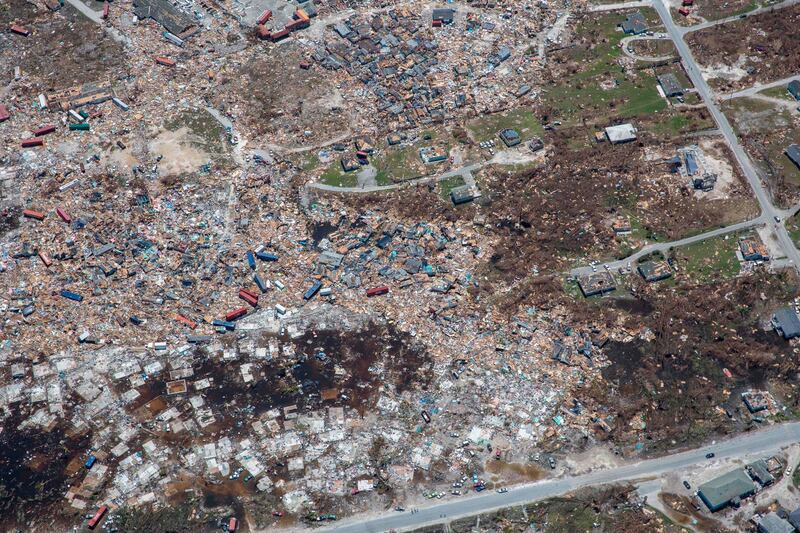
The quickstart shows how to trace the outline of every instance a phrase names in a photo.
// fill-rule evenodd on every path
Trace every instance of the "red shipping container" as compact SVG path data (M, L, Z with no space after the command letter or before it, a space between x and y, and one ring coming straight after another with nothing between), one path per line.
M30 31L23 27L15 24L10 25L10 31L19 35L26 36L30 35Z
M386 294L389 292L389 287L385 286L381 286L373 288L367 290L367 296L370 297Z
M35 138L30 138L22 140L21 144L23 148L29 147L44 146L44 139L37 137L33 137Z
M230 312L225 315L225 321L232 321L242 317L242 316L246 315L248 311L246 307L242 307Z
M7 106L0 104L0 122L6 121L10 118L10 114L8 110Z
M49 268L52 264L52 260L45 253L41 251L38 251L37 253L40 259L45 266Z
M239 297L254 307L258 305L258 296L245 289L240 289L239 293Z
M33 218L39 220L43 220L45 216L43 213L33 210L27 209L23 211L23 216L27 218Z
M156 62L161 65L170 67L174 67L176 63L174 60L164 57L159 56L159 57L154 58Z
M36 130L34 133L35 136L38 137L54 132L56 129L56 125L50 124L49 125L43 126Z
M107 506L103 505L98 510L92 519L87 524L89 529L94 529L102 519L107 511Z
M108 1L105 1L103 6L102 17L103 19L107 19L109 15L109 5Z
M257 28L258 37L265 40L267 39L271 39L271 32L263 25L258 25Z
M230 518L228 526L228 531L231 532L235 532L237 528L238 524L238 522L236 518Z
M682 16L687 16L690 14L690 10L688 8L684 7L683 7L678 10L679 14L684 15Z
M64 210L60 208L57 208L56 211L57 214L64 222L69 223L71 222L71 216Z
M268 9L264 11L264 12L259 18L257 21L257 25L262 25L266 23L271 17L272 16L272 12Z
M176 314L176 320L177 320L188 326L189 328L193 330L197 328L197 323L194 321L180 314Z

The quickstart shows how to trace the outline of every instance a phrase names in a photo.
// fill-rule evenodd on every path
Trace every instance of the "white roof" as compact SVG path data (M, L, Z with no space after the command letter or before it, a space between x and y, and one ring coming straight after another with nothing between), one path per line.
M624 142L636 139L636 129L631 123L608 127L605 130L607 136L610 142L615 143L620 142Z

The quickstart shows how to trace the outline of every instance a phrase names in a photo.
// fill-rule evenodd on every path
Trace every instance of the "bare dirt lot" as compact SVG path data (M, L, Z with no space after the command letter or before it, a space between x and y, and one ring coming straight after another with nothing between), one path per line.
M800 6L796 5L771 12L768 12L689 34L687 41L692 48L696 58L706 69L706 76L710 78L719 90L730 91L752 86L757 82L768 82L794 74L800 69L800 34L796 31L800 24ZM734 65L738 67L734 72L729 68Z

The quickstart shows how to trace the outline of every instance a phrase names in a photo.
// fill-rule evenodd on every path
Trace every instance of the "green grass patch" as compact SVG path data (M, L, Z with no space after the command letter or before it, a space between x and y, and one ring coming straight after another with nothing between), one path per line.
M557 110L556 116L568 125L577 125L585 121L595 124L606 123L611 119L635 118L662 112L667 109L667 102L658 94L656 77L645 70L626 72L617 61L623 53L619 45L624 33L617 30L617 25L623 21L628 12L614 12L586 18L575 30L576 35L593 39L594 47L580 46L561 52L564 59L582 65L574 73L561 77L556 85L548 86L542 97L547 105ZM646 17L653 16L657 21L657 16L652 10L642 9Z
M408 146L389 146L378 155L372 158L371 162L377 169L376 181L382 185L405 181L426 175L435 169L436 165L423 166L418 151L420 147L416 144Z
M523 142L543 135L544 130L537 116L529 108L518 108L507 111L485 116L472 120L467 124L467 128L471 133L476 142L481 142L494 139L499 143L503 143L498 134L502 129L511 128L518 132Z
M782 85L777 87L773 87L760 92L761 95L788 101L793 102L797 102L798 106L800 106L800 101L797 101L788 91L786 85Z
M740 265L735 253L738 239L742 234L734 233L705 240L672 250L672 254L677 260L680 274L698 283L709 283L732 278L738 275L740 271Z
M456 175L440 180L438 184L439 188L439 194L445 201L450 202L450 193L454 188L462 186L466 184L462 176L460 175Z
M786 228L789 234L796 246L800 247L800 213L786 220Z
M330 165L322 174L320 177L320 181L325 184L338 187L355 187L357 184L357 177L355 171L346 173L342 170L340 162L337 160Z

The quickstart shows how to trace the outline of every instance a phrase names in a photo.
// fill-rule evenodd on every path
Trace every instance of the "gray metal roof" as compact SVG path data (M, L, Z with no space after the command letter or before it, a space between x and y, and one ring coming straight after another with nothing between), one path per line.
M800 319L792 308L787 307L777 310L773 316L773 320L777 328L779 328L785 338L792 338L800 336Z
M744 497L754 492L755 486L753 482L747 474L741 467L711 480L699 486L698 493L713 511L725 506L733 499L737 497Z

